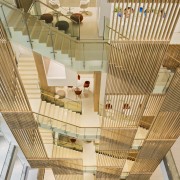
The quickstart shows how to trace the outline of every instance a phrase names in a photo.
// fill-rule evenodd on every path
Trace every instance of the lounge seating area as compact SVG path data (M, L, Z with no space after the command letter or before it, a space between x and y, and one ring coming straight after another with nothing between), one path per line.
M59 30L64 30L66 34L68 34L74 37L79 37L79 23L81 29L80 31L81 35L81 39L97 38L98 39L99 38L97 24L97 12L96 1L92 0L77 0L73 1L67 0L48 0L46 1L48 6L47 8L44 4L41 4L41 13L40 19L53 26L58 27ZM60 12L66 16L64 16L60 15L58 12ZM59 21L61 22L59 25Z

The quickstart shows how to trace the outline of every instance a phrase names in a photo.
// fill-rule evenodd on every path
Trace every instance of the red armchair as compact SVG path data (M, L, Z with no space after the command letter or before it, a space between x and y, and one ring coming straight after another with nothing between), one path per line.
M78 89L75 89L74 91L76 95L76 99L77 97L81 98L81 96L82 90Z
M90 84L90 81L85 81L83 87L85 88L83 89L88 88L89 88Z

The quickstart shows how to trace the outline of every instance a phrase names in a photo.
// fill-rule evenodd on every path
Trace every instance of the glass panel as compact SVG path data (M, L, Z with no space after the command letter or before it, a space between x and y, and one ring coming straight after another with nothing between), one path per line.
M110 24L110 19L106 17L104 17L104 39L107 40L109 39L109 35L110 29L109 30Z
M99 42L94 42L89 40L77 41L77 35L73 35L77 33L79 25L72 22L68 16L59 15L54 13L51 8L42 4L38 8L37 2L32 6L31 13L35 16L31 16L29 13L25 13L20 10L15 8L8 5L2 5L0 15L8 35L11 37L11 40L24 46L28 48L31 48L35 51L43 55L62 63L68 67L72 67L76 70L81 71L85 70L88 71L101 71L99 70L107 71L107 56L109 47L105 41ZM55 24L58 20L66 21L70 21L69 29L66 33L64 30L58 30L58 28L54 28ZM40 15L44 13L47 13L53 16L53 20L52 23L45 23L46 19L39 22Z
M132 149L139 149L142 145L144 141L144 139L134 139L132 146Z
M67 10L63 8L59 7L58 10L53 9L51 6L47 5L42 2L35 2L31 8L30 11L31 14L36 16L40 18L38 19L43 19L47 22L45 23L51 23L55 28L55 26L59 28L58 29L63 31L66 35L67 34L72 37L76 37L76 39L79 39L80 35L79 36L80 26L78 22L76 22L76 17L75 20L72 20L70 14L67 14ZM65 15L66 14L68 15Z
M81 101L77 101L67 98L60 99L55 97L53 93L42 90L40 91L42 91L41 94L41 98L43 101L50 102L52 104L54 104L58 106L63 107L66 109L68 109L78 113L81 113L82 111L82 103Z
M26 25L26 20L28 16L27 14L23 14L20 10L18 10L11 8L11 6L7 7L9 6L2 5L1 9L1 13L0 15L5 28L7 32L7 33L11 39L9 40L13 40L13 42L19 43L25 46L26 47L31 48L30 40L28 35L22 36L22 35L26 30L27 26Z
M98 129L100 128L95 127L93 128L84 128L84 138L89 140L93 140L96 139L98 133Z

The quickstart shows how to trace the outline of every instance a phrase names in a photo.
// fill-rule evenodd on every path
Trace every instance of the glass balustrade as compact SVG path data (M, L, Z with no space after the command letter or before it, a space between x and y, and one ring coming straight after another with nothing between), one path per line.
M41 95L41 99L44 101L48 102L52 104L54 104L58 106L63 107L66 109L71 110L74 112L80 113L81 115L82 111L82 103L81 101L77 101L67 98L60 99L55 97L52 93L48 92L44 92L42 89L41 92L42 90Z
M63 121L63 116L62 118L61 116L62 120L55 119L38 113L33 112L35 119L40 127L53 130L55 132L59 133L63 135L73 137L71 138L76 138L88 141L96 140L100 138L101 134L101 128L99 127L83 127L77 126L77 125L70 122ZM144 139L135 139L132 145L132 149L138 149L142 146ZM96 145L97 150L99 145L97 142Z
M109 49L110 47L106 40L81 40L77 40L79 35L71 35L66 33L62 30L58 30L52 23L45 23L45 21L40 21L39 18L40 15L35 12L35 10L31 10L33 15L24 12L11 5L4 2L0 1L1 5L0 16L7 33L11 41L22 45L28 48L31 48L35 51L45 56L55 60L78 71L80 70L91 71L107 71L107 62ZM53 11L50 7L45 7L41 14L46 13L47 9ZM73 31L74 26L73 24L69 31ZM69 18L62 15L58 18ZM31 9L35 9L35 2ZM42 6L46 6L43 3Z
M81 127L74 124L72 124L69 122L63 121L63 116L62 118L61 116L62 120L60 120L48 117L49 116L45 116L41 114L40 114L33 112L35 119L40 127L48 129L51 129L56 132L69 136L80 139L87 140L91 140L89 141L99 138L100 134L100 128L98 127Z
M29 11L31 14L43 20L53 26L58 28L58 29L62 31L66 34L77 39L80 39L80 24L79 22L72 19L70 15L67 15L67 11L65 8L59 7L56 9L55 9L50 5L48 5L44 3L41 1L34 1L34 2ZM77 19L78 21L78 18Z

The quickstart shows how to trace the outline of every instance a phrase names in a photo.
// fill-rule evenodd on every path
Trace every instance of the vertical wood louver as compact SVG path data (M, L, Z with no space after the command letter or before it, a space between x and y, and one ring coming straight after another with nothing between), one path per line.
M2 38L7 40L4 42L0 42L0 47L1 51L0 56L0 100L1 101L0 106L0 110L4 118L11 130L13 134L20 146L23 152L27 158L48 158L38 130L38 126L31 111L31 108L28 99L21 81L19 75L17 68L15 55L13 53L10 43L7 39L5 32L1 23L1 32Z
M136 42L122 41L120 42L113 42L111 46L111 51L106 85L105 100L111 103L113 109L109 109L104 112L103 119L101 126L101 132L99 150L103 151L112 156L114 153L118 152L118 155L121 161L121 165L111 166L106 159L97 158L98 162L101 161L98 165L98 172L106 163L106 166L117 171L119 170L119 177L124 166L133 142L135 135L137 131L140 120L145 116L154 116L158 113L157 110L165 97L161 95L152 96L151 93L153 90L157 75L165 53L168 46L168 42L156 42L140 41ZM151 103L156 103L156 108L149 107ZM108 177L110 175L101 172L102 177L106 176Z
M175 53L170 53L165 56L171 38L179 17L179 1L175 0L145 0L141 1L137 0L114 0L114 9L111 27L110 28L110 44L111 48L110 53L105 95L105 104L109 103L111 108L105 107L101 125L101 132L99 149L102 153L106 153L110 156L117 156L117 152L122 164L118 166L114 167L110 163L109 166L105 159L97 158L99 162L97 170L99 174L96 175L97 179L118 179L123 173L123 169L126 165L128 159L128 155L131 150L133 141L139 126L146 124L149 133L143 141L142 148L138 150L132 167L126 180L144 180L149 179L152 173L173 144L179 135L178 128L180 125L178 122L179 118L179 95L178 88L179 78L178 69L174 76L167 93L161 94L152 94L160 67L163 63L170 65L167 57L175 58L179 56ZM106 173L102 166L106 162L106 167L111 169L110 173ZM172 66L179 67L173 61ZM162 60L166 57L165 61ZM178 101L175 105L176 100Z
M62 162L62 159L54 159L48 157L39 131L37 122L36 122L33 114L26 94L18 72L17 67L15 55L13 53L12 48L8 40L1 22L0 20L0 51L1 49L0 58L0 111L2 114L11 131L23 152L26 157L32 168L52 168L54 173L57 175L60 174L79 174L82 176L82 159L75 159L71 160L65 159Z
M113 19L111 27L111 40L115 41L124 40L148 40L152 41L163 40L170 40L180 15L179 4L179 0L146 0L142 1L136 0L118 0L114 2L114 8Z

